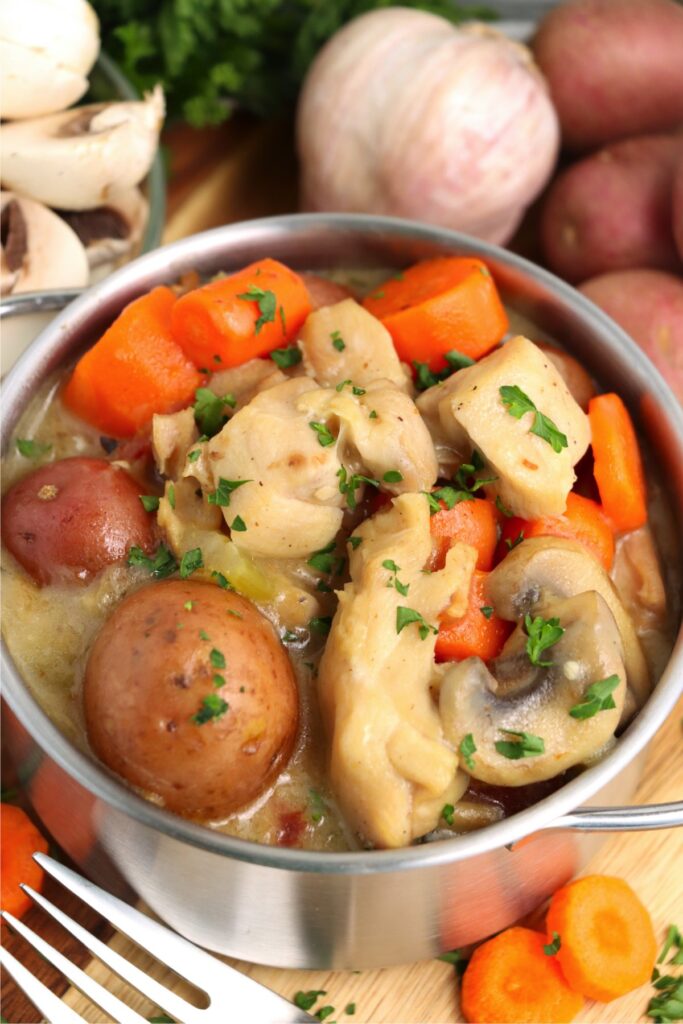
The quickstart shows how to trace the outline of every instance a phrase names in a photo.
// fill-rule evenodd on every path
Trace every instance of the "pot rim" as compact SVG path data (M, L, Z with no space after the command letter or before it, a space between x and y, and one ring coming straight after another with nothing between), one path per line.
M58 765L95 796L144 825L175 839L220 855L272 868L322 874L372 874L449 864L511 844L545 827L588 800L642 750L674 706L681 688L678 681L683 663L683 629L680 630L668 664L649 699L606 758L529 808L475 832L435 842L391 850L352 851L341 853L297 850L259 844L222 833L172 814L137 795L100 763L78 750L53 724L23 682L2 639L0 661L3 695L27 731ZM296 234L299 228L329 229L360 235L375 231L387 236L434 243L475 255L521 273L559 300L572 314L615 346L625 349L636 376L647 382L648 391L665 415L668 438L683 465L683 410L661 376L634 342L611 319L569 285L518 255L450 230L396 218L351 214L291 214L226 225L173 243L136 259L88 290L59 315L28 348L9 373L4 384L3 423L3 450L28 395L22 381L43 364L66 333L78 333L81 321L111 295L134 290L136 279L148 273L165 282L181 273L186 256L217 254L224 240L254 242L262 236Z

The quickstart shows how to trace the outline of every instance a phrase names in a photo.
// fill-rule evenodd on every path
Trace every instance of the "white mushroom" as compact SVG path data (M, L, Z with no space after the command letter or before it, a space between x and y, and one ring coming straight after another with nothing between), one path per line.
M60 215L74 230L85 247L91 271L91 284L111 272L124 258L134 255L139 246L147 223L149 206L147 200L138 188L130 188L111 196L105 205L82 211L59 211Z
M142 101L89 105L74 110L5 125L0 136L0 156L3 184L49 205L66 210L83 210L107 204L113 195L138 184L148 172L156 151L164 114L164 101L162 89L158 87Z
M447 672L440 690L440 710L445 736L461 753L461 765L474 777L491 785L518 786L549 779L594 757L609 743L619 723L624 703L626 687L620 634L606 601L592 590L569 598L550 598L533 606L533 614L548 619L556 616L565 632L541 659L551 664L532 665L526 651L526 634L521 623L489 670L477 656L465 659ZM592 714L580 718L570 712L590 701L589 686L612 679L611 699L602 710L597 701ZM461 746L466 737L472 737L464 749L477 748L467 755ZM522 748L523 734L529 737Z
M0 192L0 295L58 288L82 287L88 283L89 271L85 249L74 232L61 218L41 204L9 192Z
M4 0L0 6L0 111L3 119L31 118L62 110L74 103L86 92L88 85L87 76L99 52L99 24L93 8L84 0Z

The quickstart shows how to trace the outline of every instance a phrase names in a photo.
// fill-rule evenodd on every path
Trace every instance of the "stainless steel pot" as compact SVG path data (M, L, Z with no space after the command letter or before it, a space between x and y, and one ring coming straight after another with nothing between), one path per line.
M325 854L261 846L213 832L172 815L134 795L100 765L77 751L46 717L23 684L5 649L2 654L4 694L12 710L8 732L36 810L56 839L91 876L111 886L115 868L161 917L188 937L209 948L252 961L288 967L347 968L379 966L434 956L443 950L479 940L529 912L581 867L598 842L593 832L683 825L683 803L643 808L618 807L632 796L641 773L644 747L672 709L683 683L683 635L650 700L607 758L529 809L477 833L400 850ZM561 341L602 380L625 397L656 452L680 523L683 518L683 412L649 361L609 318L567 285L515 255L448 231L397 220L358 216L311 215L282 217L230 226L189 238L140 258L89 291L65 310L27 351L5 381L4 443L39 382L90 343L128 301L159 283L172 282L193 268L203 274L236 268L267 253L299 268L404 266L420 258L447 253L475 254L487 261L509 306Z

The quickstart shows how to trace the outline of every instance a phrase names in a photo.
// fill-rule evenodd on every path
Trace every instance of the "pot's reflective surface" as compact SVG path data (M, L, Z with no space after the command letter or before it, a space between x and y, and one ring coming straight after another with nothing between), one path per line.
M87 873L112 888L117 870L163 918L190 938L213 949L258 962L294 967L369 967L423 958L485 937L532 909L581 866L594 850L597 837L565 830L542 831L564 814L585 803L598 806L628 803L643 767L640 752L671 709L681 688L683 645L680 635L677 648L652 698L611 754L600 763L533 807L478 833L398 851L328 854L255 846L176 818L130 793L104 770L71 747L32 700L3 649L4 692L16 715L8 718L8 738L19 760L31 799L50 831ZM437 229L383 219L323 215L279 218L227 227L185 240L127 266L67 308L22 358L5 382L5 440L38 381L93 340L127 302L159 282L172 282L188 269L206 273L234 269L267 253L297 268L400 266L443 252L477 254L487 261L509 305L568 346L595 374L625 397L657 452L678 517L683 519L683 415L674 398L644 356L608 318L566 285L507 252ZM666 822L683 821L683 811L672 809Z

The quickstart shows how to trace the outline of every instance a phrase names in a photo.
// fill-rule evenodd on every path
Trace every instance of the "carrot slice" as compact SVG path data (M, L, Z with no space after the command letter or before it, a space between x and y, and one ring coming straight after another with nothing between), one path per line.
M498 533L498 517L494 504L485 499L458 502L449 510L442 501L442 509L431 516L430 525L434 548L432 569L443 569L447 552L456 540L472 545L477 551L476 569L487 571L492 568Z
M595 875L576 880L556 891L551 900L546 923L548 933L557 932L562 943L556 957L570 986L588 998L609 1002L649 981L657 953L656 939L649 913L629 885L620 878Z
M190 402L202 378L173 339L171 332L171 311L176 301L174 293L167 287L158 287L129 304L100 339L78 362L63 394L64 401L71 411L104 432L117 437L131 436L150 422L153 414L169 412Z
M498 561L503 558L521 532L525 538L552 536L573 540L583 544L603 566L607 572L611 569L614 557L615 547L614 535L610 523L600 505L592 500L572 492L568 495L565 513L559 516L546 516L533 520L526 520L516 517L506 519L502 528L501 540L497 552Z
M48 843L21 808L3 802L0 806L0 856L2 867L0 882L2 908L20 918L31 905L31 900L19 886L24 883L37 890L41 889L44 871L31 857L34 852L48 853Z
M646 488L640 451L632 420L620 397L613 393L598 395L589 402L589 418L592 436L592 446L594 458L594 473L603 507L616 529L625 532L634 530L644 525L647 520Z
M485 662L497 657L514 627L512 623L497 617L489 603L486 585L489 573L475 569L471 582L468 609L463 617L455 619L445 615L440 618L435 650L437 661L459 660L472 656L480 656Z
M461 1008L466 1020L474 1024L562 1024L572 1021L583 1005L583 998L571 989L565 980L555 957L544 954L545 937L541 934L523 927L512 927L481 945L474 951L463 977L460 994Z
M479 359L497 345L507 331L509 323L492 276L484 263L472 258L440 257L413 265L399 277L391 278L364 299L363 306L380 320L391 334L399 357L406 362L426 362L431 370L439 370L447 366L444 354L454 349L473 359Z
M302 277L278 261L268 258L251 264L235 274L210 283L187 293L178 300L172 313L172 326L174 337L185 353L198 367L216 369L236 366L269 352L292 341L313 307L308 289Z

